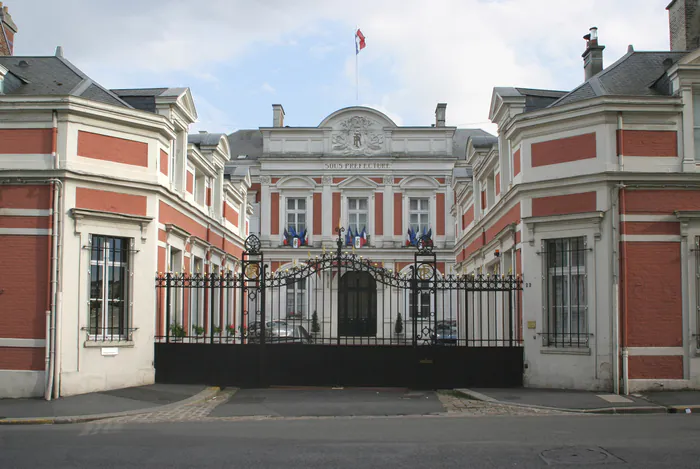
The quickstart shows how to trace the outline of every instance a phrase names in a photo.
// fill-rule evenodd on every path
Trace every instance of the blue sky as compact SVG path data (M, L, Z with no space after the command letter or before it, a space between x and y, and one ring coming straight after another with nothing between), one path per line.
M197 2L180 0L4 0L19 30L15 40L15 55L52 55L56 45L63 45L65 57L104 86L112 88L169 86L190 86L200 118L193 130L224 132L272 125L272 103L281 103L285 109L287 126L315 126L336 109L356 104L353 28L358 24L367 38L367 48L360 53L360 104L378 108L403 125L428 125L433 122L436 102L447 102L447 125L495 130L488 122L488 109L493 86L518 86L569 90L582 82L583 36L592 25L599 28L607 66L624 54L629 43L637 50L668 50L668 0L590 0L586 2L541 0L297 0L201 0Z

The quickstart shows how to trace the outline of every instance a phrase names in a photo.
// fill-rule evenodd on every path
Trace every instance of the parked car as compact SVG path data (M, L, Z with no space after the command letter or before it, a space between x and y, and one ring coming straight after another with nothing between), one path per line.
M265 334L266 343L313 343L312 337L303 326L290 324L282 320L275 320L266 323ZM261 330L261 323L257 322L252 324L250 328L249 339L252 342L260 342Z
M458 333L456 323L456 321L452 320L447 320L443 321L438 321L437 325L436 338L436 343L439 345L456 345L458 338Z

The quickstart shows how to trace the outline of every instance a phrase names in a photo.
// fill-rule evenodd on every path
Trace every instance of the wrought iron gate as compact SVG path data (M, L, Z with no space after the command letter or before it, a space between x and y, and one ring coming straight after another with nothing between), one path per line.
M343 252L340 232L335 251L319 253L286 268L271 272L255 235L247 238L240 272L200 273L162 273L157 276L159 334L156 338L155 351L156 382L189 383L251 387L275 385L312 386L395 386L429 389L471 386L518 386L522 384L523 362L519 297L522 281L514 275L447 275L441 272L429 238L420 241L411 266L400 273L353 252Z

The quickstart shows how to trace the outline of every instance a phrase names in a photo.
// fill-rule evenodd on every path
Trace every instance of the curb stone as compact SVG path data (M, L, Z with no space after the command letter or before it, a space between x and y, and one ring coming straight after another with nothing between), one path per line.
M472 390L466 389L455 389L456 392L472 399L496 404L516 407L547 410L551 410L570 413L585 414L655 414L681 412L685 412L686 407L692 409L695 406L674 406L683 410L671 410L672 406L668 408L660 405L642 406L620 407L613 407L589 409L575 409L529 404L512 403L498 400ZM700 410L700 406L696 407Z
M46 417L10 418L0 419L0 425L39 425L62 424L83 423L110 418L131 416L136 415L170 410L177 407L199 403L211 399L220 391L220 387L208 387L194 395L183 400L160 406L126 411L109 413L72 416Z

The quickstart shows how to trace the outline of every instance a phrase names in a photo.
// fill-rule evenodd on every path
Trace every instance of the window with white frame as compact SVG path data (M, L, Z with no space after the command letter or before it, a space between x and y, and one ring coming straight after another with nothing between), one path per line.
M287 317L296 318L303 318L307 309L306 300L306 289L307 281L306 277L301 279L293 279L287 284L286 293L286 303L287 305L286 309Z
M221 333L222 328L221 325L221 303L223 292L223 288L216 288L210 289L210 296L212 297L210 300L212 305L213 313L212 331L209 332L214 332ZM211 272L214 278L220 278L220 269L219 265L211 264Z
M203 328L204 322L203 318L204 310L204 292L205 288L202 286L197 286L198 282L194 280L191 286L194 288L190 288L190 320L191 334L187 335L197 336L201 336L205 333ZM197 277L203 275L204 266L203 259L198 257L192 256L192 273Z
M693 107L694 137L695 159L696 161L700 161L700 91L693 94Z
M130 262L131 253L130 246L130 239L103 236L99 235L90 235L90 268L89 272L90 288L88 334L95 340L130 340L129 318L129 296Z
M574 238L551 239L543 241L544 267L546 271L545 280L545 294L546 308L544 338L544 345L556 347L583 347L588 346L587 298L586 237L572 237Z
M368 198L348 198L348 219L349 227L354 235L360 234L363 230L368 231L369 207Z
M420 319L430 319L432 308L432 293L431 282L427 281L417 281L417 292L408 291L408 297L409 317L411 318L416 317Z
M183 325L183 291L179 291L176 288L174 295L171 296L170 315L170 325ZM179 273L183 271L183 254L182 250L177 249L169 245L170 253L169 258L168 271L174 274Z
M286 227L288 231L294 230L300 235L306 227L306 198L287 198L287 208L286 212L287 222Z
M429 198L409 198L409 223L411 228L415 230L416 233L421 234L428 231L430 228L430 205Z

